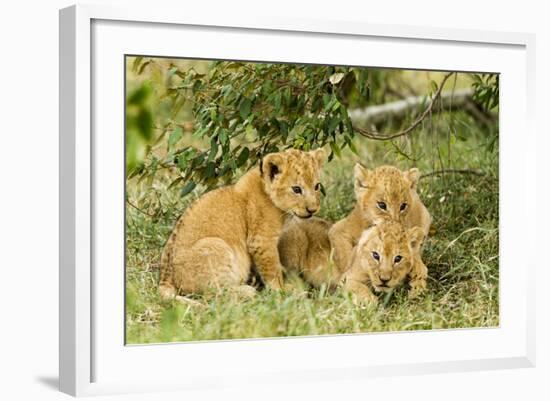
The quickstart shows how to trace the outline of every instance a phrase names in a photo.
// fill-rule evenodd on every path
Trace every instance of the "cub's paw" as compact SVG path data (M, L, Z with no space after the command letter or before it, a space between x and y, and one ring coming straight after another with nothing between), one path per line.
M256 289L253 287L249 285L240 285L234 289L234 294L240 299L251 299L255 297L257 293Z
M167 301L174 299L177 295L177 291L176 290L172 285L166 284L160 284L158 288L159 295L162 300Z
M369 291L353 291L352 294L352 299L354 303L354 304L362 306L377 306L379 301L377 296L371 292Z
M270 290L279 291L283 290L283 278L282 274L281 274L269 280L265 280L265 284L266 288Z
M410 300L419 298L425 291L427 286L427 285L425 280L418 280L420 281L411 282L411 287L408 293L408 296Z

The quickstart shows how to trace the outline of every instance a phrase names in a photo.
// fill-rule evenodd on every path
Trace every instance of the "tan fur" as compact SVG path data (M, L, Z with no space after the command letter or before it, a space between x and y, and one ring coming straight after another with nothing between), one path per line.
M415 227L407 229L400 223L389 220L382 221L363 232L352 253L350 267L343 276L344 288L352 293L359 302L377 302L377 298L372 291L379 292L387 292L401 284L407 276L413 275L414 266L417 262L416 257L424 236L423 230L419 227ZM397 256L401 260L396 260Z
M424 238L428 235L431 222L431 217L428 211L421 201L416 191L419 174L418 169L414 168L404 172L392 166L383 166L371 171L359 164L355 165L355 185L356 205L349 215L332 226L328 234L332 245L334 263L339 271L346 271L349 266L353 248L356 246L364 230L372 226L375 222L389 220L401 223L405 228L420 227L424 234ZM421 258L421 252L419 248L413 270L411 284L411 296L416 295L426 287L427 269ZM378 202L385 202L386 210L379 208ZM404 210L400 210L402 204L407 204Z
M280 237L278 247L282 265L289 271L296 271L309 283L319 288L322 284L329 284L332 288L339 283L342 273L335 268L330 262L330 256L331 248L328 233L331 226L329 222L319 218L314 218L307 220L294 219L286 223Z
M311 284L318 286L324 283L333 287L338 284L344 273L349 269L354 249L364 231L373 226L375 222L396 221L406 229L416 227L420 228L424 238L428 234L431 218L427 210L420 200L416 192L416 186L419 174L417 168L403 172L393 167L385 166L370 172L360 165L356 165L355 170L355 190L357 201L355 208L347 217L332 225L328 222L318 218L309 220L294 220L288 223L281 234L278 246L282 264L285 268L297 271ZM414 263L410 273L411 297L418 295L426 287L427 269L421 258L420 245L414 259ZM377 201L386 201L387 211L380 210ZM402 203L408 203L404 211L398 210Z
M202 196L189 207L176 224L161 256L161 275L159 291L162 298L172 298L179 294L199 293L218 288L230 288L249 295L253 292L253 287L245 286L253 264L268 288L281 289L283 269L280 262L277 247L278 238L286 216L309 217L319 209L320 201L319 181L325 154L322 150L307 152L290 150L265 156L259 167L253 169L240 178L236 184L212 191ZM304 193L298 195L292 191L292 186L300 186Z

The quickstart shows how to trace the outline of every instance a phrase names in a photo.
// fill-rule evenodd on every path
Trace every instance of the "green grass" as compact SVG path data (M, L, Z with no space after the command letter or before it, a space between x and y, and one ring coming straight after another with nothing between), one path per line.
M460 131L462 116L457 113L451 118L437 118L432 127L414 133L423 141L402 141L397 144L414 153L415 162L402 156L391 144L358 139L359 157L346 150L340 159L335 159L326 166L323 182L328 195L323 199L321 216L334 221L346 215L354 205L352 182L353 163L358 160L373 167L383 164L392 164L405 169L415 164L424 172L439 170L441 166L481 170L486 175L448 174L425 177L420 181L419 194L433 216L433 233L425 245L423 258L429 270L428 291L417 300L408 300L406 288L400 288L382 299L377 307L354 305L348 295L339 290L332 292L308 288L297 276L288 277L289 287L283 292L260 291L252 300L238 299L228 292L195 298L202 306L185 305L178 302L161 303L156 291L160 253L174 222L190 201L200 195L201 189L197 188L189 198L179 199L176 189L168 191L159 183L128 183L128 197L144 211L160 206L163 212L151 217L133 207L127 206L127 308L126 313L127 343L144 343L330 334L406 330L418 330L499 326L498 213L498 152L487 148L487 133L482 129L471 129L463 141L452 142L450 154L445 132L451 121ZM462 126L471 127L473 122L464 120Z

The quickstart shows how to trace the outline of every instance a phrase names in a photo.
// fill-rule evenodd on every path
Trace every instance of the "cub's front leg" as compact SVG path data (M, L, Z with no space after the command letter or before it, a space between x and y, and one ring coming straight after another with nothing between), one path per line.
M367 273L359 266L354 254L351 258L350 267L343 276L343 289L351 293L356 303L363 304L370 304L375 305L379 302L377 296L373 293L369 287L370 280Z
M249 245L249 250L257 270L266 286L272 289L281 289L283 285L283 268L280 262L277 244L278 244L278 235L266 235L258 234L251 238Z
M426 289L427 285L428 270L426 266L419 255L415 255L415 260L413 264L412 269L409 275L410 277L410 284L409 297L414 298L418 296Z
M370 289L367 285L359 281L349 278L345 278L344 287L345 290L351 293L357 303L362 304L371 304L375 305L378 303L378 299L374 293Z
M332 256L334 264L340 273L344 273L348 270L354 246L355 245L353 239L344 230L339 227L338 222L330 229L328 234L332 250Z

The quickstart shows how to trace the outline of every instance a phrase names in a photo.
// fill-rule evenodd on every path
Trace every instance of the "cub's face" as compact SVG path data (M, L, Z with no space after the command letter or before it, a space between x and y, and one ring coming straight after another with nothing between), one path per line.
M356 257L362 269L366 270L373 288L376 292L386 292L401 284L413 267L413 256L419 249L423 235L422 230L417 226L406 231L401 224L391 221L381 221L376 225L364 231L358 243L356 250Z
M309 218L319 210L321 189L320 179L325 158L323 149L306 152L291 149L287 151L269 154L264 157L260 165L260 170L264 183L265 190L275 205L281 210L301 218Z
M414 168L407 171L403 171L391 166L383 166L373 170L369 170L357 163L355 169L355 192L358 204L362 211L365 217L375 221L382 219L403 222L409 211L411 203L411 191L415 191L419 176L419 170Z

